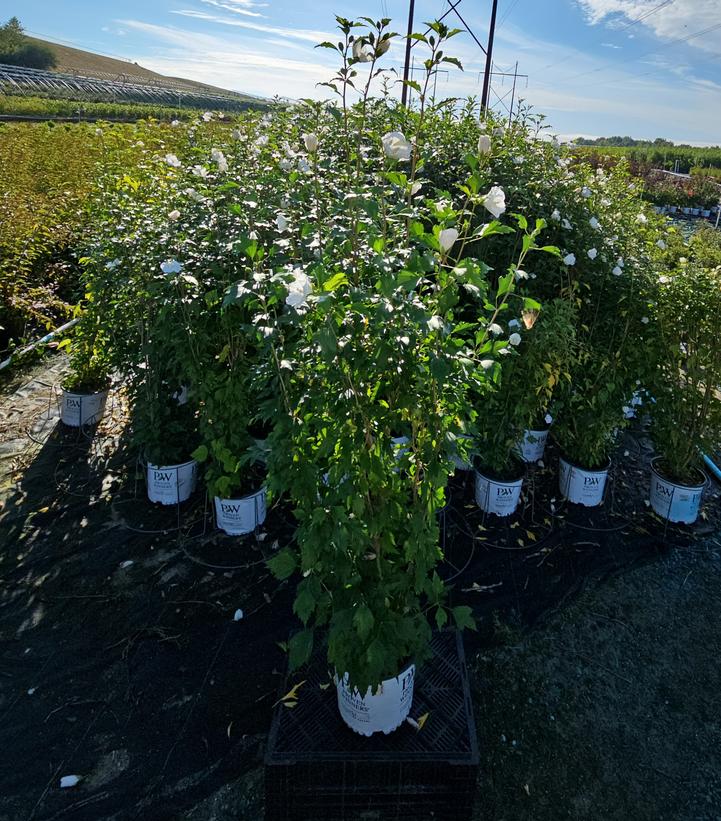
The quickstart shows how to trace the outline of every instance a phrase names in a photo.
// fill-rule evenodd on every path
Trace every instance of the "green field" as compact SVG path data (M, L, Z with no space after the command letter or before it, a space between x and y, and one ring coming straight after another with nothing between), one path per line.
M709 169L718 169L721 173L721 147L659 146L577 146L574 150L578 155L584 158L603 157L610 157L617 160L623 158L628 159L632 166L647 166L671 170L676 170L682 173L691 173L692 169L704 170ZM674 168L677 161L679 165L677 169Z

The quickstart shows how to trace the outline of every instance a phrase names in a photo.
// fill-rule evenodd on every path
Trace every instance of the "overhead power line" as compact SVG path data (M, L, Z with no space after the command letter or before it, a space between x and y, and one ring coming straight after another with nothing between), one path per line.
M664 0L663 2L634 19L624 26L616 31L620 33L625 31L651 16L658 11L672 4L676 0ZM543 71L549 70L557 66L562 64L575 57L575 55L569 55L557 61L540 68Z
M520 0L514 0L508 8L498 24L497 29L498 31L502 27L508 17L515 8L519 1Z

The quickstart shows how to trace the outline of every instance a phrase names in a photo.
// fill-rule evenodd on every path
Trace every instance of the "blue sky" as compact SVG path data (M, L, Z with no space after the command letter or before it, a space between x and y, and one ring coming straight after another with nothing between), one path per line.
M520 95L546 116L556 132L565 136L626 134L647 138L662 136L678 141L721 145L721 0L500 0L494 59L496 70L511 70L516 60L528 80L519 81ZM14 10L6 3L6 15L17 13L28 32L110 55L128 58L154 70L266 96L326 96L315 84L330 77L334 64L332 52L313 49L314 44L333 35L334 15L392 17L395 31L405 32L408 5L398 0L315 0L311 4L289 0L128 0L100 3L95 0L24 0ZM438 96L480 95L479 75L486 59L467 33L457 36L449 52L460 58L465 70L438 77ZM462 0L459 10L482 44L486 42L491 0ZM422 21L440 16L449 6L443 1L417 0L415 29L422 30ZM402 64L402 43L400 37L385 59L396 68ZM508 78L493 83L500 97L511 90Z

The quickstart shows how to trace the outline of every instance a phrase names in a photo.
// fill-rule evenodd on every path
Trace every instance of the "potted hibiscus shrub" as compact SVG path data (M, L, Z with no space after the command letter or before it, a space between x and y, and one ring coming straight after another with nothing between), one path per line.
M297 550L285 549L271 560L270 567L280 579L302 572L294 608L307 627L290 638L290 666L297 667L310 657L314 628L328 628L328 660L336 672L339 708L346 723L359 733L390 732L402 723L411 707L414 667L426 658L431 634L430 616L439 628L448 621L443 582L434 570L441 557L436 512L443 504L453 439L460 431L460 420L471 412L466 399L468 382L476 378L468 366L468 353L449 334L448 320L402 289L386 288L381 299L373 287L344 287L340 271L327 277L315 272L322 298L302 315L303 333L291 350L282 351L285 364L278 376L283 402L270 437L269 479L272 490L289 493L298 521ZM471 624L468 608L455 608L453 614L460 627ZM402 449L394 446L397 431L405 431L407 439ZM368 707L357 710L359 698Z
M561 380L569 378L567 369L575 335L575 311L572 304L562 299L553 300L540 310L538 304L526 297L521 314L507 319L508 345L500 350L500 367L495 368L495 384L480 401L480 411L478 416L477 463L475 489L476 501L483 511L501 516L511 515L518 505L526 463L538 461L542 456L552 417L549 413L555 388ZM489 327L492 334L500 337L505 331L499 321ZM512 299L506 304L512 313L514 304Z
M602 504L618 431L627 425L627 404L636 391L646 386L653 371L652 341L656 331L651 319L654 290L653 282L658 232L629 180L627 169L621 165L609 173L580 166L556 193L557 207L551 215L564 254L560 271L549 277L539 278L535 288L547 290L552 286L577 306L577 325L567 370L570 378L561 380L556 390L557 410L552 433L561 450L559 484L561 495L573 503L594 507Z
M687 256L679 259L671 269L660 277L658 298L654 310L659 333L658 366L651 390L651 433L658 455L651 463L650 505L658 515L671 522L691 524L697 519L707 478L703 470L703 453L714 453L721 441L721 347L718 342L718 324L721 310L721 240L717 232L710 228L697 232L686 252Z
M195 277L184 272L181 263L173 260L160 263L157 274L148 275L142 286L144 316L135 324L139 346L136 357L126 365L126 383L131 405L131 421L132 439L146 468L148 497L151 501L166 505L178 504L187 500L196 488L198 467L192 453L199 443L197 398L192 381L191 359L188 355L187 341L193 332L188 323L187 305L195 303L199 283Z
M242 535L253 531L264 522L266 514L265 453L267 430L259 419L261 374L264 364L263 333L252 322L252 317L275 303L274 290L284 292L283 281L268 282L264 277L250 278L230 286L224 295L215 290L208 292L200 304L203 317L195 354L196 366L193 381L198 401L201 443L192 456L205 466L205 481L212 498L218 527L229 535Z
M70 373L62 380L61 421L68 426L77 427L96 424L101 418L105 408L110 384L110 364L108 350L108 341L100 324L92 302L88 302L83 310L78 307L79 321L75 327L72 336L65 339L58 345L58 349L67 349L70 356Z
M128 389L131 400L131 426L133 443L145 465L147 480L147 493L150 501L166 505L178 504L187 500L195 489L197 480L197 461L190 456L198 441L198 426L197 413L194 401L178 394L172 387L180 383L180 379L162 364L149 359L141 377L129 378Z
M298 520L297 549L285 548L269 562L279 579L302 573L294 608L306 627L289 641L290 666L295 669L310 657L315 629L327 630L328 660L335 672L339 710L346 724L363 735L394 730L403 722L411 706L414 670L427 657L432 624L441 629L449 620L442 582L435 569L441 558L437 512L444 504L449 471L454 455L468 456L463 435L478 414L471 397L483 394L503 342L489 338L488 327L514 292L514 265L492 290L486 278L487 267L472 257L452 258L450 251L457 241L460 252L468 224L456 213L461 230L436 225L427 233L420 222L411 229L418 244L407 268L390 272L381 257L352 284L341 265L329 269L323 262L311 266L302 302L289 293L296 322L293 343L283 345L288 331L272 330L269 338L277 368L277 405L270 403L274 423L269 445L269 483L272 491L289 495ZM461 293L475 295L475 321L457 322L456 312L470 314ZM450 611L458 627L471 625L470 608L458 607ZM486 235L515 231L494 221L484 227ZM535 233L523 241L526 252L533 250Z

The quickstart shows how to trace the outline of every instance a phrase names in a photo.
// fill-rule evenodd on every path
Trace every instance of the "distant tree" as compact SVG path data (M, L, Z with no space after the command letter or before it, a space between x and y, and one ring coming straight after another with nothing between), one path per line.
M4 25L0 26L0 53L8 53L14 51L22 46L26 39L23 29L18 18L13 15Z
M32 43L25 35L21 24L17 17L11 17L0 29L0 63L44 70L54 68L57 62L54 52L48 47L38 44Z
M44 70L54 68L57 62L54 52L49 48L40 44L28 43L15 50L7 53L0 53L0 63Z

